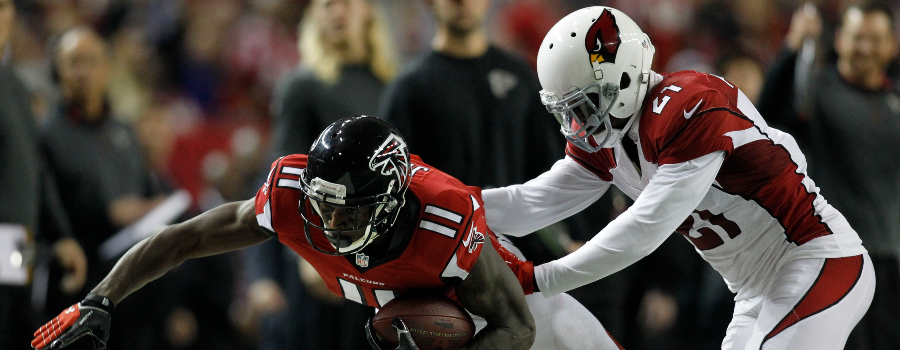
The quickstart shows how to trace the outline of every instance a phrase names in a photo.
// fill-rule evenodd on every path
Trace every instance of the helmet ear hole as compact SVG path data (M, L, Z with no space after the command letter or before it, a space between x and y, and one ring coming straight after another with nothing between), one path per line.
M623 72L620 82L620 90L622 90L626 89L630 86L631 80L631 79L627 72Z

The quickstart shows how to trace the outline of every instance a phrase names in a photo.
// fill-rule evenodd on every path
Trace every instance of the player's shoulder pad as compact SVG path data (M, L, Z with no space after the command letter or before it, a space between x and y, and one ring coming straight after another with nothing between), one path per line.
M308 156L304 154L293 154L289 155L279 158L282 160L281 165L284 166L303 168L305 168L307 163Z
M751 122L738 111L737 107L738 90L734 85L722 78L711 74L689 71L683 71L664 75L664 79L648 93L643 105L639 127L642 150L648 161L659 164L676 163L692 159L719 150L730 151L730 140L724 134L731 131L742 130L752 126Z
M257 192L255 199L255 209L259 225L274 234L273 211L294 210L300 189L299 178L306 165L307 155L290 155L279 158L273 162L265 182Z
M458 183L459 181L447 174L424 162L421 157L415 154L410 154L410 188L415 187L426 186L430 187L435 186L438 188L443 188L449 183L455 181Z
M411 258L417 264L439 273L440 279L450 285L457 285L467 278L469 273L477 260L486 241L485 234L488 232L484 217L483 202L477 197L477 193L470 188L447 188L437 193L436 201L423 201L417 235L414 240L415 244L421 248Z
M266 183L270 190L278 188L286 188L299 190L299 178L306 166L307 162L307 156L302 154L296 154L281 157L272 164Z
M435 231L455 240L459 240L459 234L477 209L481 211L483 217L483 203L480 198L480 191L465 185L457 179L423 162L419 156L411 155L411 177L409 190L418 198L422 206L419 218L421 222L430 222L444 227L439 227L429 224L424 224L424 226L435 228ZM422 223L418 227L423 228Z
M711 109L720 108L729 108L736 109L737 89L734 85L720 77L710 74L691 71L684 71L665 75L663 80L647 93L643 107L643 116L656 115L668 117L680 116L688 120Z
M431 174L427 179L431 181L413 182L411 188L420 200L426 207L430 206L440 207L451 210L467 218L469 217L475 207L481 207L481 205L468 188L452 177L442 177ZM429 213L426 209L425 214Z

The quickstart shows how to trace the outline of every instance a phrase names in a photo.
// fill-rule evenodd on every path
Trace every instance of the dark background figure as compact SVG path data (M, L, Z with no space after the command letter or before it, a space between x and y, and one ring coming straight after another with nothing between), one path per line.
M272 159L292 154L306 154L321 130L335 121L353 115L371 115L375 113L384 85L393 78L397 70L395 53L381 6L369 0L312 0L309 5L299 26L300 37L298 46L303 58L301 67L283 77L276 88L272 102L273 134L270 150ZM295 347L306 349L360 349L368 346L360 327L372 313L369 308L332 295L314 269L287 248L273 240L247 250L248 276L251 283L248 289L248 304L262 334L258 337L260 348L274 350Z
M10 43L16 16L15 3L11 0L0 0L0 189L0 225L24 229L30 237L14 250L18 255L19 266L31 272L44 270L51 264L61 271L60 280L48 281L45 274L33 274L28 280L20 282L0 281L0 342L5 348L26 349L29 343L28 332L39 321L43 307L42 299L46 297L47 290L52 287L56 293L76 295L84 285L88 266L84 253L72 234L68 218L61 204L53 175L49 172L40 148L38 127L32 109L30 95L14 70L8 63L11 59ZM11 266L10 255L0 256L4 269Z
M483 24L491 4L491 0L468 0L464 1L428 0L428 5L437 23L437 31L432 41L432 50L415 59L404 69L404 73L391 85L382 100L378 115L397 126L407 139L412 150L422 156L423 160L469 184L482 187L493 187L520 182L540 174L562 153L563 145L554 134L553 119L536 97L540 86L530 66L521 58L503 51L490 44Z
M808 8L795 12L785 43L785 48L769 70L760 102L760 112L773 125L797 136L798 142L808 158L810 173L832 206L840 210L857 231L872 258L877 280L874 298L868 312L851 334L847 344L847 349L897 349L900 339L900 263L900 151L896 144L900 137L900 86L896 82L896 71L897 43L894 13L885 3L872 2L847 8L837 23L833 44L819 39L828 27L816 11ZM804 41L821 47L817 51L825 57L823 66L811 76L798 76L809 81L807 90L797 90L796 69L810 69L796 62L804 49ZM808 96L809 102L798 101L802 96ZM804 64L816 68L814 60Z
M83 27L76 27L63 33L58 42L55 55L56 72L63 98L55 115L50 117L42 132L42 139L50 167L57 176L62 203L71 219L76 238L83 244L89 262L88 285L98 283L111 269L115 262L103 259L98 250L101 244L121 229L137 221L163 199L161 184L154 183L131 127L114 119L110 111L106 95L109 69L109 58L105 41L93 30ZM119 309L123 314L143 315L139 317L121 317L114 326L125 331L109 341L111 346L135 349L151 349L163 346L161 325L165 303L163 299L145 293ZM78 295L88 293L84 290L72 296L49 294L48 303L54 309L77 302Z

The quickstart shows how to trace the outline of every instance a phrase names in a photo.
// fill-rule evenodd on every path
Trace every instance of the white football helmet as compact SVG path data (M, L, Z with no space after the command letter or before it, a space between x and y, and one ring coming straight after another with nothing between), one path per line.
M601 149L615 147L633 123L648 89L651 63L655 49L649 38L632 19L620 11L609 7L597 6L578 10L566 16L554 25L542 42L537 59L538 76L543 89L540 93L542 102L562 126L560 131L575 145L589 152L595 152ZM609 117L629 119L622 129L612 128Z

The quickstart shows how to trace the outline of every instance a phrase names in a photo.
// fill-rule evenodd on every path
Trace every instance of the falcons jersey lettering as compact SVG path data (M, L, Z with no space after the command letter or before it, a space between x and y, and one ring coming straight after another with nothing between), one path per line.
M800 256L833 258L865 253L858 236L841 214L828 204L806 172L806 160L790 135L768 126L747 97L732 84L718 76L690 71L662 75L662 80L649 90L636 124L638 165L631 162L623 145L589 154L569 143L566 154L603 180L612 183L633 199L637 198L661 165L686 162L717 151L725 151L725 159L711 187L697 190L707 192L702 201L677 229L715 269L722 273L732 292L759 293L783 259ZM760 255L780 258L759 259Z
M405 205L416 210L408 215L402 213L386 235L402 235L403 241L377 260L366 247L361 253L341 256L330 256L318 252L309 245L304 232L303 220L299 212L299 201L303 199L298 180L307 163L307 155L292 155L281 158L274 163L266 184L256 194L256 212L259 225L278 235L278 240L289 247L313 266L333 293L365 305L380 307L407 290L416 289L437 289L454 298L453 288L466 278L474 265L488 236L491 242L516 275L527 294L532 293L533 266L528 262L522 261L500 245L485 223L483 204L479 189L467 187L454 178L425 164L416 156L411 156L411 180Z

